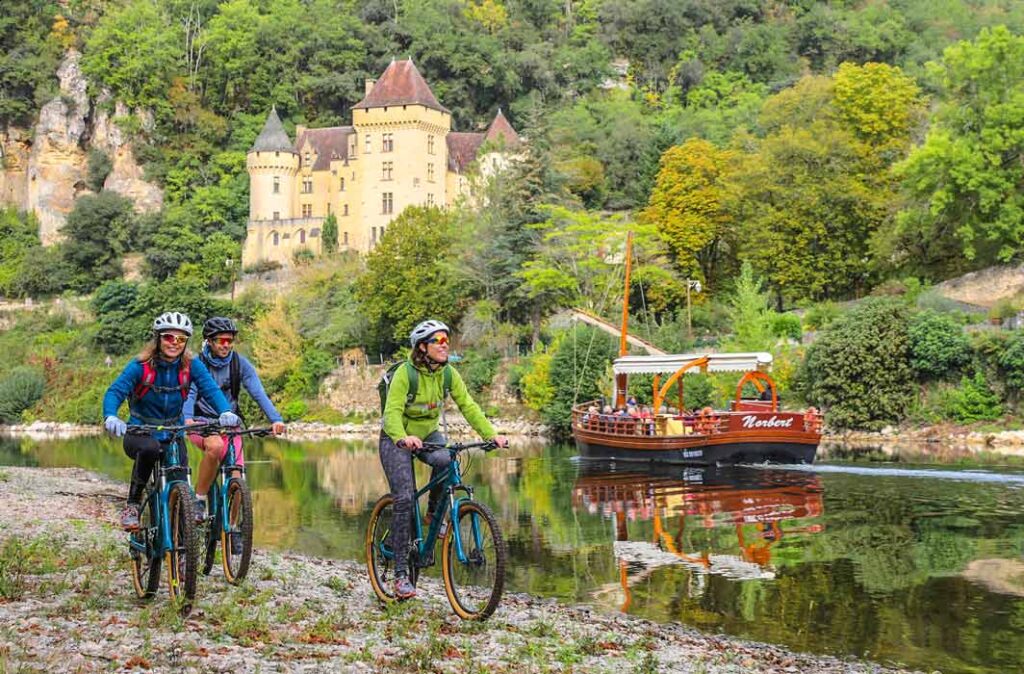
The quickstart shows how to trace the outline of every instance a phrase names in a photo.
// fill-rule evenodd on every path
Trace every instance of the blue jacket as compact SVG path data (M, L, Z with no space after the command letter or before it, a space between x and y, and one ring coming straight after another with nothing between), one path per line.
M170 362L155 357L156 375L153 387L129 409L129 424L154 423L145 421L142 417L159 421L166 425L179 425L183 423L182 411L185 402L179 390L179 372L180 358ZM134 357L106 391L103 400L103 417L116 416L122 403L130 397L141 380L144 366ZM231 407L207 369L197 357L191 360L190 376L193 387L198 387L199 392L219 413L231 411ZM160 392L154 387L163 387L170 390Z
M210 353L208 347L204 345L203 354L210 363L210 373L234 411L238 412L238 400L231 400L230 375L230 360L233 354L239 358L239 371L241 387L245 389L256 402L271 423L284 421L268 396L254 367L249 360L235 351L226 358L217 358ZM184 419L202 419L211 418L212 406L197 400L198 387L193 383L183 409Z

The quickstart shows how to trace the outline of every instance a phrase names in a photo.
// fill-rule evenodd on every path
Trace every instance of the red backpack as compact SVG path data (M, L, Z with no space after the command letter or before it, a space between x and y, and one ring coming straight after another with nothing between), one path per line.
M138 401L144 396L153 388L157 373L156 369L150 360L142 363L143 371L142 375L132 394L132 401ZM191 383L190 372L190 364L183 361L179 368L178 375L179 386L177 387L180 391L183 401L187 399ZM164 387L157 387L161 392Z

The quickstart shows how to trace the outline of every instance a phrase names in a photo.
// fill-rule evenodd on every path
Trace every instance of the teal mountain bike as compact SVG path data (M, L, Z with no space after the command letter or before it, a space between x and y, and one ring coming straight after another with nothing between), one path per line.
M190 480L190 471L184 446L183 431L198 432L207 430L208 425L177 426L128 425L127 433L137 435L170 434L168 438L159 442L161 446L159 460L144 491L139 516L140 527L129 534L129 551L133 584L138 597L144 599L152 598L159 588L161 565L166 565L168 589L172 600L182 600L182 614L189 614L195 596L197 581L198 553L194 507L195 499Z
M442 537L442 576L448 600L457 615L466 620L483 620L490 616L498 606L504 588L507 554L504 539L496 517L487 506L473 499L473 488L462 482L459 455L468 449L481 448L489 451L497 447L492 441L445 445L424 443L424 449L448 449L451 456L450 466L416 493L407 574L413 585L417 582L420 568L433 564L433 550L443 524L447 528ZM393 517L393 497L389 494L379 498L372 510L366 533L365 548L369 577L375 594L383 603L397 600L391 588L395 575L395 553L390 541L391 524ZM438 485L445 487L445 497L439 500L429 526L425 532L418 499Z
M208 497L210 511L206 533L203 575L209 575L215 563L215 553L219 542L221 546L221 560L225 577L230 584L239 585L246 577L250 564L253 546L253 508L251 492L247 484L244 465L238 465L234 437L264 437L272 434L272 428L253 428L248 429L215 429L212 434L220 434L227 440L228 448Z

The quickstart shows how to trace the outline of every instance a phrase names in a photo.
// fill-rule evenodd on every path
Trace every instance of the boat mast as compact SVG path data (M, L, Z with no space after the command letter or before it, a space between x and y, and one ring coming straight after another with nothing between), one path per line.
M623 298L622 319L620 334L620 343L619 356L628 355L628 344L627 340L629 299L632 253L632 234L630 230L627 234L625 254L626 260ZM617 408L624 408L626 404L628 380L628 376L624 373L615 375L615 386L616 390L615 403Z

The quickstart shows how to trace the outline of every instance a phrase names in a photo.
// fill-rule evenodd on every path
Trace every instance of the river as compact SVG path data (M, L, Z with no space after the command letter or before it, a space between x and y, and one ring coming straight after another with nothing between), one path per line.
M572 447L538 443L499 453L472 456L464 477L498 516L511 549L508 589L634 614L658 621L677 621L704 631L781 644L802 651L857 657L928 671L987 673L1024 671L1024 470L1018 465L940 465L902 461L852 461L841 450L812 467L742 467L707 471L677 467L655 471L577 461ZM362 539L370 507L386 487L373 442L365 440L309 442L266 440L247 447L247 472L254 491L257 547L362 560ZM130 464L115 441L93 437L71 440L0 439L0 465L81 466L127 481Z

